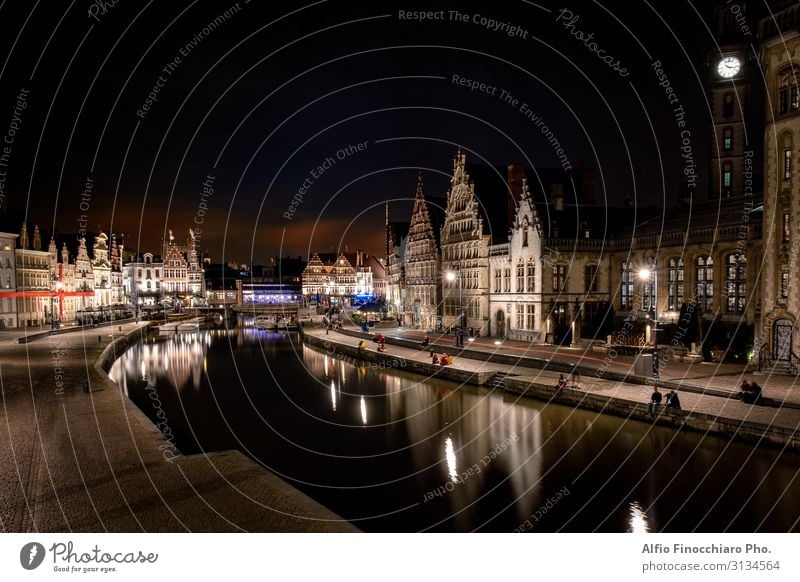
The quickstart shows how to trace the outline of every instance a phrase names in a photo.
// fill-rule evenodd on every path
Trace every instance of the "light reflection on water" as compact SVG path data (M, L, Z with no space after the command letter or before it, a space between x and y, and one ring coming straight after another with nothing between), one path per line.
M752 448L690 433L674 438L676 431L506 395L500 392L421 377L398 370L382 370L356 366L298 342L297 337L251 329L209 330L158 338L131 348L112 367L111 376L147 414L152 414L141 388L143 378L153 378L173 431L183 435L186 453L237 448L349 519L391 515L357 522L367 531L433 529L465 531L480 528L508 532L538 512L557 491L567 486L571 492L534 525L533 531L552 531L565 523L573 531L657 531L675 508L696 493L695 475L701 475L723 452L735 461L719 462L695 502L713 508L719 483L731 483L730 468L744 464ZM738 483L720 507L750 504L750 522L757 525L777 498L784 520L795 519L798 511L787 505L789 488L798 493L792 463L779 461L780 477L763 485L773 490L770 498L749 500L741 491L753 491L753 482ZM763 450L748 466L745 476L757 483L776 458L774 452ZM426 502L425 494L447 484L447 494ZM692 529L694 524L677 520L670 524L676 531ZM715 522L726 528L728 511L720 511ZM685 465L687 470L677 480L670 467ZM504 449L496 448L514 434L520 437ZM476 466L482 469L464 478L466 471ZM662 495L667 483L671 495Z

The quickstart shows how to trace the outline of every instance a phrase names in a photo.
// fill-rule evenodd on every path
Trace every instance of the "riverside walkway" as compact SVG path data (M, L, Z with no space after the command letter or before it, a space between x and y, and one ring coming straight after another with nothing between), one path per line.
M601 354L591 354L592 363L576 359L583 351L573 349L570 354L552 347L537 353L540 347L520 342L504 342L499 347L488 337L467 343L463 350L455 348L450 338L434 341L429 348L421 348L420 340L423 334L382 329L378 331L387 338L388 352L379 355L388 358L401 358L421 365L414 372L437 374L437 367L431 364L430 349L456 354L453 369L482 375L494 375L498 380L487 384L508 391L562 404L578 406L646 422L659 422L725 436L731 436L752 442L800 449L800 408L793 377L757 376L745 373L742 366L726 366L714 377L707 366L674 363L664 381L679 393L682 409L679 413L665 410L654 417L645 412L653 387L631 375L633 358L620 356L612 362L614 368L608 367ZM330 351L334 351L336 345L345 346L351 354L361 339L367 338L368 351L376 352L376 343L369 341L374 333L363 333L352 327L326 333L324 326L308 324L302 332ZM772 402L771 406L752 406L734 398L740 377L758 378ZM569 388L557 396L554 388L565 367L572 369L579 364L583 372L578 378L566 373ZM488 354L506 355L513 353L512 364L486 360ZM610 372L599 376L591 372L601 368L614 370L621 379L608 379ZM522 353L509 348L522 348Z
M0 532L54 531L59 532L217 532L257 531L356 532L353 526L235 450L192 456L179 456L152 423L95 364L100 358L110 361L123 342L135 340L146 323L128 323L121 326L104 327L44 337L30 343L18 343L20 332L4 332L0 338L0 387L3 425L0 429ZM84 392L84 382L89 384L90 392Z

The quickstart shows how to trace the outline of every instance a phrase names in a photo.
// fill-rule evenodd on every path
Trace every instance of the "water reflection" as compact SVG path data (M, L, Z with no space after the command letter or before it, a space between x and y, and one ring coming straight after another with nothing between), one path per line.
M184 439L179 446L185 454L237 448L348 519L360 519L358 526L368 531L407 531L425 529L449 531L510 531L529 520L534 531L656 531L666 526L674 531L727 529L734 531L757 529L766 515L772 528L790 530L800 512L792 500L800 494L796 476L797 455L782 456L765 448L751 456L753 448L708 437L515 397L496 390L459 385L396 370L361 366L305 345L295 336L250 329L214 330L151 339L127 352L112 368L112 376L148 416L156 414L141 379L152 379L172 429ZM680 510L687 501L709 509L703 516ZM732 484L722 494L719 483ZM570 493L552 500L564 488ZM749 497L757 489L766 494ZM737 507L734 518L728 508ZM672 495L660 494L668 487Z
M157 378L167 380L174 389L183 389L189 385L199 391L206 367L205 356L211 340L212 331L197 331L190 333L182 333L150 339L149 341L132 347L112 365L109 375L114 382L121 386L125 394L129 395L129 381L134 378L138 381L145 381L149 378Z
M630 503L629 512L629 527L628 531L632 533L648 533L650 530L646 513L644 511L638 502L635 501Z

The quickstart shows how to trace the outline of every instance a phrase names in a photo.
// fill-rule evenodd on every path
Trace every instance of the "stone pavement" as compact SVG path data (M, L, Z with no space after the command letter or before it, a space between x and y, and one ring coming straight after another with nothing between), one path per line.
M779 407L754 406L726 396L678 390L683 410L689 413L700 413L720 418L760 425L764 430L781 429L794 433L800 427L800 409ZM455 356L454 367L476 372L492 371L510 375L516 380L555 386L561 373L554 371L485 361L468 357L471 350L492 350L506 348L505 343L500 347L496 346L491 339L481 337L482 341L469 342L461 356ZM648 402L652 391L651 386L601 378L594 375L582 375L575 386L580 391L589 394L597 394L643 405ZM422 362L430 362L429 348L417 349L388 344L387 355ZM326 337L324 328L316 326L306 326L303 332L325 337L328 341L355 346L361 338L331 331ZM390 341L395 336L408 338L408 334L398 335L382 329L378 330ZM448 340L433 344L434 350L437 345L452 348L452 341ZM368 350L375 350L376 344L368 340ZM619 366L632 366L632 362L615 362ZM704 381L713 379L706 376L696 376L694 381L700 378ZM573 387L572 377L568 386ZM355 332L355 327L346 331Z
M111 341L147 325L131 323L117 326L51 336L19 345L11 332L0 338L0 395L2 399L2 426L0 430L0 532L57 531L115 532L358 531L353 526L236 451L173 458L171 446L156 427L117 388L95 364ZM88 380L92 392L85 393L82 386Z
M742 364L728 364L701 362L682 362L672 358L667 362L662 361L660 368L660 379L682 383L683 389L701 393L709 389L716 391L727 391L732 396L738 393L741 382L746 379L758 382L764 390L764 395L780 403L788 403L800 406L800 376L775 374L768 370L757 372ZM575 348L534 344L504 339L499 346L491 337L481 337L472 342L465 341L465 348L486 353L500 352L541 360L543 366L547 361L571 365L578 365L584 369L583 376L593 375L601 367L620 374L634 374L635 356L618 355L613 359L603 353L593 352L588 348ZM371 333L380 331L384 336L420 340L425 336L424 332L407 328L374 329ZM452 335L438 336L431 334L436 344L448 347L453 347Z

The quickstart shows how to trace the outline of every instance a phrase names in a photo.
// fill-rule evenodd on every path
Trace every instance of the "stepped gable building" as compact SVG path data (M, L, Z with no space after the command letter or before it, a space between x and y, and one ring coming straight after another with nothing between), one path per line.
M418 177L413 210L404 252L403 260L405 277L405 311L404 324L424 329L434 329L437 325L438 306L441 294L441 285L440 260L434 228L425 198L422 173Z
M389 201L385 202L385 228L386 246L385 251L386 255L385 264L386 292L386 299L389 309L393 311L398 320L402 322L403 316L403 306L405 302L405 284L404 257L410 222L389 221Z
M800 267L797 260L800 255L800 174L797 162L800 151L800 4L786 3L788 7L759 22L760 58L765 77L766 97L766 116L764 160L763 241L763 264L760 289L761 305L757 311L754 347L755 356L762 367L797 372L800 352L800 333L795 329L800 311Z
M321 304L331 305L340 304L349 304L349 300L355 296L357 279L355 270L348 259L342 254L337 255L334 261L323 262L320 255L315 252L302 274L302 291L304 296Z
M176 242L172 230L169 231L169 238L162 243L162 252L163 268L161 280L161 289L164 296L180 302L187 301L190 305L202 303L201 297L204 290L203 272L199 254L197 250L194 232L190 228L186 241L182 244Z
M489 333L488 323L489 319L488 276L490 234L485 234L485 223L474 187L466 170L466 156L460 149L454 160L451 185L448 191L444 223L441 229L441 259L442 271L445 275L442 285L443 301L443 327L448 328L459 325L459 319L463 317L462 325L464 329L472 328L482 335ZM446 273L454 273L451 280Z

